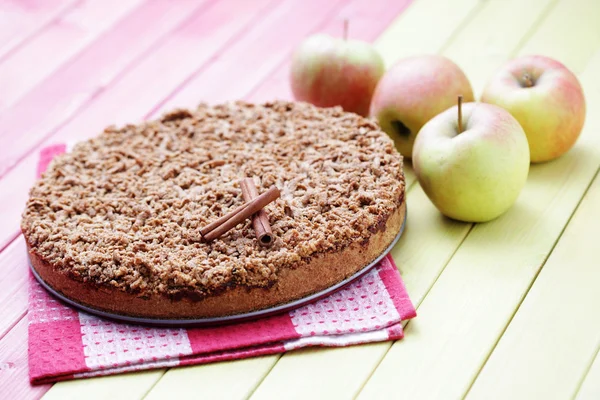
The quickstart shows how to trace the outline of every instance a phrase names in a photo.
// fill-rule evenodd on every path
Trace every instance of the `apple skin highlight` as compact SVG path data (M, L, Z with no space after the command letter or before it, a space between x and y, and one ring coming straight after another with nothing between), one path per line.
M528 56L515 59L506 64L490 81L484 90L481 101L497 105L507 110L519 121L527 136L530 148L531 162L544 162L557 158L572 148L579 136L584 124L586 112L586 105L582 88L575 75L559 62L543 56ZM532 86L524 85L523 74L531 76Z
M482 103L469 103L463 105L463 132L459 133L457 123L457 106L453 107L433 118L421 130L416 139L413 154L413 167L420 184L431 201L444 215L457 220L468 222L484 222L492 220L503 214L513 205L526 182L529 169L529 149L525 133L514 117L499 107Z
M475 100L470 82L462 70L452 61L444 57L436 55L412 57L400 60L390 68L380 80L373 96L370 114L377 119L381 127L394 141L397 148L404 157L412 159L413 145L419 131L429 120L443 111L456 104L457 95L462 95L465 102L471 102Z
M296 50L292 59L291 74L290 78L292 91L296 100L305 101L321 107L330 107L340 105L346 111L353 112L363 116L368 116L371 99L378 81L384 73L385 69L383 60L374 48L367 42L334 38L327 35L320 34L308 37Z

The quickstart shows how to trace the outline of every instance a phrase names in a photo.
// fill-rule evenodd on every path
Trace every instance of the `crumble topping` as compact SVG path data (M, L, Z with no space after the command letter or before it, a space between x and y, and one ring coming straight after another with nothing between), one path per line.
M74 279L97 285L114 287L143 296L158 293L173 297L188 295L201 298L231 286L266 287L274 283L281 268L292 268L320 253L337 251L356 241L365 242L385 225L388 217L403 202L404 190L402 159L391 141L375 122L338 108L318 108L308 104L278 101L261 105L238 102L215 106L201 105L195 110L176 110L155 121L120 128L108 127L100 136L76 145L72 152L58 156L31 190L22 221L22 230L33 252ZM258 244L249 219L211 243L202 242L199 229L243 203L239 181L245 177L253 177L260 193L275 184L283 196L266 207L275 238L273 245L267 249Z

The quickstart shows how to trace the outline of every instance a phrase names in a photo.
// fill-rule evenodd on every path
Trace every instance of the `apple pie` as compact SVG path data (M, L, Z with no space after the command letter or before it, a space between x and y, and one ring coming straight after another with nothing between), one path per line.
M384 252L398 235L405 217L405 188L401 155L375 122L337 108L320 108L304 103L278 101L261 105L239 102L170 112L157 120L119 128L111 127L95 138L77 144L69 153L58 156L31 190L21 222L33 269L48 286L73 301L100 311L143 318L192 319L236 315L278 306L322 291L357 273ZM212 242L203 241L199 229L244 203L239 180L252 176L259 192L276 185L282 196L265 208L275 237L270 248L259 245L249 219Z

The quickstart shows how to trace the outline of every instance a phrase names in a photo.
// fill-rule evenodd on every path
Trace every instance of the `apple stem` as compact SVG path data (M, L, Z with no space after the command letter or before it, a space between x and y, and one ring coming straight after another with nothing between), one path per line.
M458 132L459 134L462 133L463 129L462 122L462 105L463 97L464 96L460 95L458 97Z
M348 27L349 23L348 19L345 19L343 25L343 39L346 41L348 37Z
M523 81L524 87L532 87L533 85L533 81L529 73L525 72L522 77Z

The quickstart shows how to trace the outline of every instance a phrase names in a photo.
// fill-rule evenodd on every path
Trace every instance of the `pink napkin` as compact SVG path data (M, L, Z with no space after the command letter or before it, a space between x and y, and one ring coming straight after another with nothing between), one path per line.
M252 321L217 327L203 328L160 328L118 323L75 310L52 297L31 276L29 302L29 371L31 383L38 384L92 376L116 374L130 371L198 364L278 353L309 346L326 346L337 347L364 343L399 339L403 337L401 321L415 317L416 313L392 258L388 254L375 268L353 283L323 299L289 312ZM48 147L42 151L38 172L44 171L52 157L65 151L66 145Z

